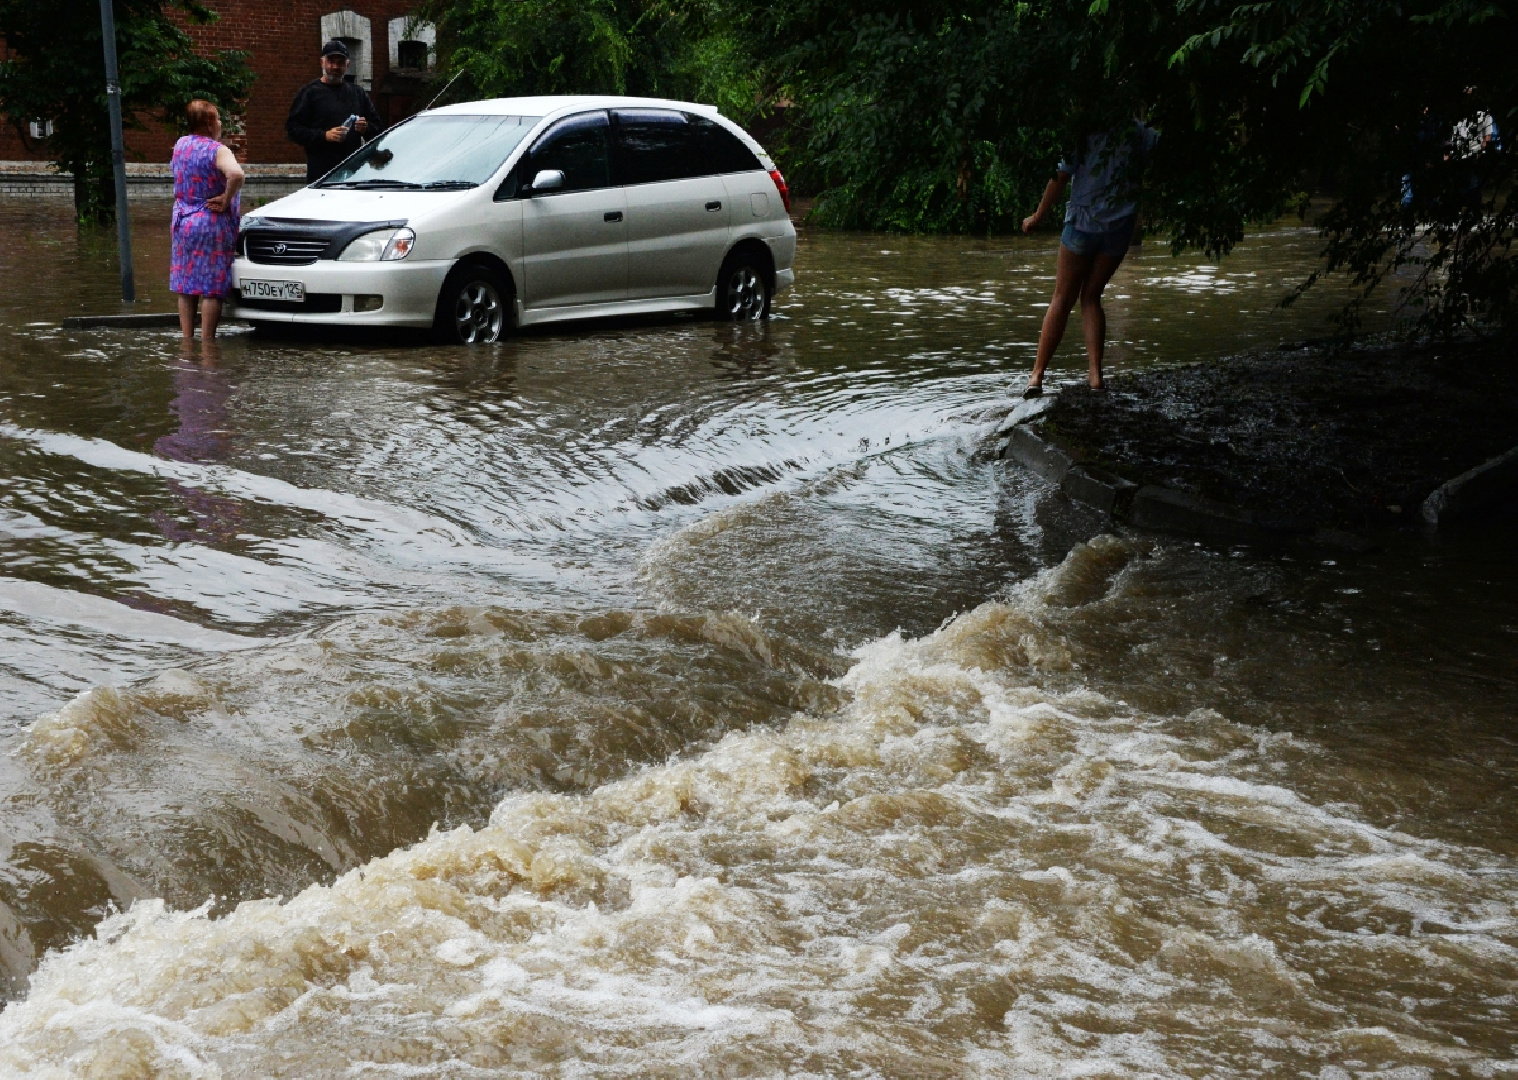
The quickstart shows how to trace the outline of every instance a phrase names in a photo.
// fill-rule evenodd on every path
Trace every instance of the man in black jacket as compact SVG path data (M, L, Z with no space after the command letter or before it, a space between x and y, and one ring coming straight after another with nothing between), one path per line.
M345 79L349 62L348 48L341 40L332 39L322 49L322 77L299 89L291 108L286 127L288 137L307 151L307 182L319 179L370 138L379 134L383 127L369 97L362 87ZM351 128L345 124L355 114L358 118Z

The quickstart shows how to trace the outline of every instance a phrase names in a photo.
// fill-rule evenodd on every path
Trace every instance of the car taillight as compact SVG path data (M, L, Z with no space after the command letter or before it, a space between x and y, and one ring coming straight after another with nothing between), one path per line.
M769 175L777 189L786 212L789 213L791 206L789 189L781 172L777 169L771 169Z

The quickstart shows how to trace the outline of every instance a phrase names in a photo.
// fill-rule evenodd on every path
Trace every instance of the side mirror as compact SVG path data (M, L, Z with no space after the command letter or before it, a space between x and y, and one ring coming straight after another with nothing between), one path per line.
M544 169L536 173L530 186L530 190L533 194L544 192L562 190L565 183L565 175L561 170L551 169Z

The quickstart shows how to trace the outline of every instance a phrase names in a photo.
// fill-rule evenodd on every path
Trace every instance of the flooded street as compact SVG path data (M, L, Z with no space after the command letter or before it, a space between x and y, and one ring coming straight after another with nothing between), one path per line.
M1053 275L1054 236L987 240L800 232L796 282L764 327L674 319L553 328L474 350L374 337L275 338L234 328L207 352L182 353L177 331L61 331L63 316L117 311L110 236L77 232L63 203L0 201L0 944L0 1063L7 1074L128 1076L549 1075L1518 1075L1518 586L1513 528L1385 535L1370 555L1285 554L1110 531L1014 463L993 460L989 437L1026 378ZM1313 264L1313 232L1288 227L1253 236L1219 268L1147 244L1109 286L1110 373L1324 335L1328 291L1283 312L1274 304ZM167 205L137 206L139 310L169 311ZM1085 361L1072 328L1050 378L1083 378Z

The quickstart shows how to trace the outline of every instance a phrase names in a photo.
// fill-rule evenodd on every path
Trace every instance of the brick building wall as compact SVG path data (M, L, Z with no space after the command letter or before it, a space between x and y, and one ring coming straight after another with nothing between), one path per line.
M353 19L332 18L346 11L369 20L370 39L369 90L380 116L393 124L427 103L419 80L391 70L391 22L410 15L415 0L209 0L221 19L210 26L190 27L188 32L200 49L245 49L256 76L243 117L243 134L227 138L243 161L255 163L305 162L303 149L285 138L284 124L297 88L320 76L320 47L324 43L323 16L329 17L327 27L353 28ZM127 130L128 161L167 164L177 134L144 117L146 130ZM0 160L47 160L45 141L30 151L7 118L0 126Z

